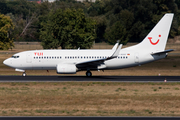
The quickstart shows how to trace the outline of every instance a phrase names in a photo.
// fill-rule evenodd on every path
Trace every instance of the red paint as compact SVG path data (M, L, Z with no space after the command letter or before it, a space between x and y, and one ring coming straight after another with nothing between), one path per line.
M43 53L41 52L34 52L34 55L37 56L43 56Z
M153 42L152 41L152 37L148 37L149 40L152 45L155 45L159 43L159 38L155 43ZM161 35L158 36L161 37Z

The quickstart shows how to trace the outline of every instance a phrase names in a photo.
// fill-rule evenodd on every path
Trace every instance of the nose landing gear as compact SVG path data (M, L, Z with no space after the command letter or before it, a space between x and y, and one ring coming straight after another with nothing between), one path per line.
M87 77L91 77L92 75L92 73L88 70L86 73L86 75Z
M22 76L26 76L26 74L27 73L23 72Z

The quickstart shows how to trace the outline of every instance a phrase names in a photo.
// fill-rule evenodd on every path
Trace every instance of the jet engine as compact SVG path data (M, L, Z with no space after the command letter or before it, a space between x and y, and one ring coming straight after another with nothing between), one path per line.
M57 73L60 74L76 74L77 69L75 65L73 64L58 64L56 70L57 68Z

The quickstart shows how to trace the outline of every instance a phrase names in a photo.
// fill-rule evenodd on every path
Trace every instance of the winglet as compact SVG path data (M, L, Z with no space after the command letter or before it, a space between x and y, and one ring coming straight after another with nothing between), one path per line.
M118 56L120 51L122 47L122 44L120 44L120 45L116 51L114 52L112 56L105 59L105 60L109 60L117 57Z
M117 57L118 56L120 51L122 47L122 44L120 44L120 45L116 51L115 51L111 57Z
M116 50L120 41L121 40L117 40L117 42L112 49L112 50Z

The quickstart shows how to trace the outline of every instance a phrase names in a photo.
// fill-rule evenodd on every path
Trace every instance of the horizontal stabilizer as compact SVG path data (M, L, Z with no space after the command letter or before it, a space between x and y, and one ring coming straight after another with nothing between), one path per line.
M152 53L152 55L158 55L156 54L166 53L174 51L173 49L168 49L170 50L167 50L159 52Z

